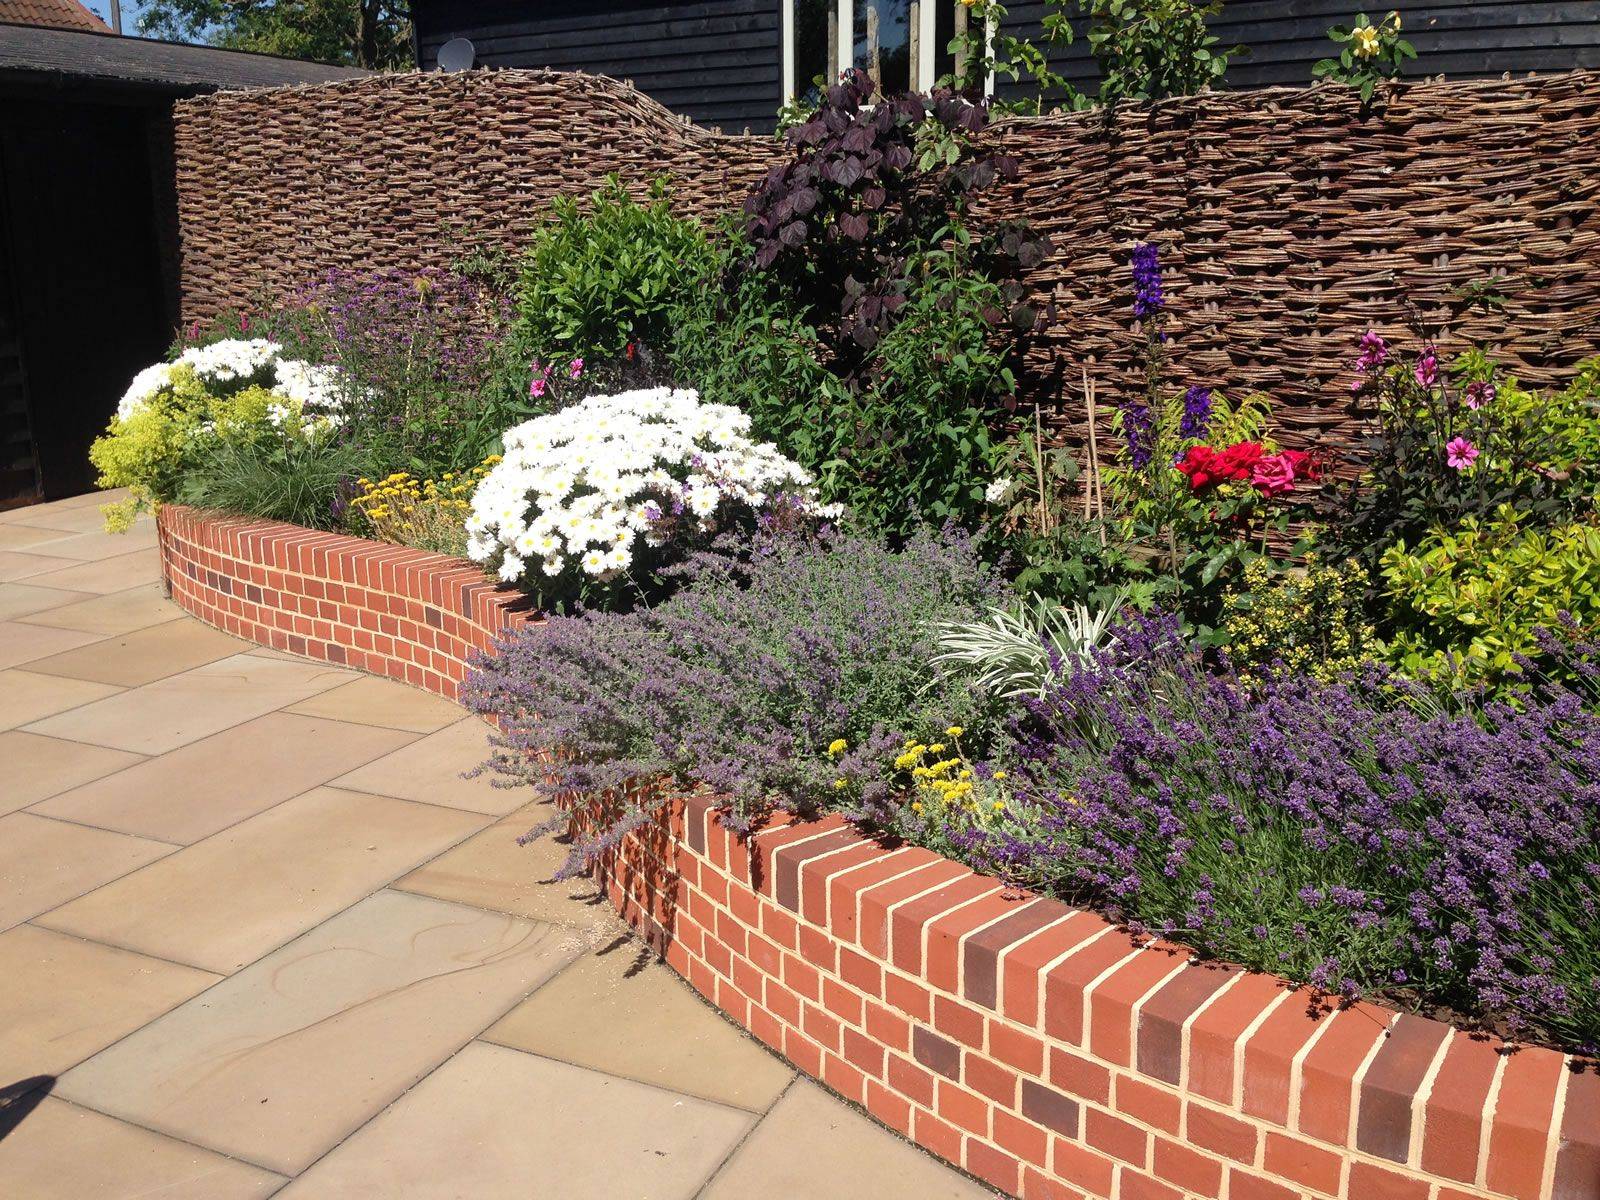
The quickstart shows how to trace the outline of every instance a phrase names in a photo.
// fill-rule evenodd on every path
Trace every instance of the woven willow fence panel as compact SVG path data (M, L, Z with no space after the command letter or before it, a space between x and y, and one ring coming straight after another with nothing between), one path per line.
M1137 239L1159 242L1167 273L1172 381L1270 394L1288 442L1336 445L1357 431L1348 388L1353 341L1369 326L1404 338L1408 312L1436 331L1445 350L1484 342L1527 383L1560 383L1581 359L1600 353L1600 76L1578 72L1535 80L1411 84L1363 115L1348 90L1330 86L1216 94L1118 111L1011 120L993 132L1021 161L1020 183L990 204L987 216L1024 216L1053 236L1056 252L1035 279L1049 303L1047 327L1026 351L1025 389L1063 430L1081 425L1080 373L1087 366L1106 399L1128 394L1144 339L1130 317L1129 248ZM448 265L470 246L519 247L553 195L588 193L611 171L641 191L658 174L672 177L681 211L707 216L736 207L779 153L772 139L717 134L687 125L623 83L577 74L506 71L392 76L318 86L219 94L178 104L175 131L184 315L190 320L291 288L329 267Z

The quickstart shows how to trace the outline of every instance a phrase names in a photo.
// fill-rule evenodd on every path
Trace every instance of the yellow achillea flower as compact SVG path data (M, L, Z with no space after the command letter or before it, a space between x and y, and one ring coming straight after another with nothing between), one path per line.
M408 472L396 471L376 482L365 478L357 480L359 490L351 501L351 509L365 525L365 532L383 541L465 558L466 550L465 516L470 512L470 495L500 456L492 455L467 473L447 473L438 480L420 480Z
M828 749L829 756L837 757L845 752L848 748L848 743L846 739L842 738L838 738L829 744Z

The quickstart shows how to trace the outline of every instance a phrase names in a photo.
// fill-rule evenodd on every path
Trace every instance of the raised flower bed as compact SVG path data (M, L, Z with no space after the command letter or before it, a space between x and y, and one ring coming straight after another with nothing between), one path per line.
M1028 1197L1349 1197L1353 1200L1600 1197L1600 1077L1551 1049L1507 1047L1438 1022L1361 1002L1329 1010L1311 995L1270 976L1193 960L1183 948L1135 940L1096 914L1017 892L925 849L880 845L836 816L808 823L780 814L746 837L725 829L708 797L675 800L657 823L632 833L596 867L617 910L707 999L786 1058L924 1147L1008 1192ZM159 514L164 571L174 599L195 617L263 645L384 675L454 699L474 651L489 651L496 634L533 619L520 595L494 589L473 566L451 558L268 521L221 517L167 504Z

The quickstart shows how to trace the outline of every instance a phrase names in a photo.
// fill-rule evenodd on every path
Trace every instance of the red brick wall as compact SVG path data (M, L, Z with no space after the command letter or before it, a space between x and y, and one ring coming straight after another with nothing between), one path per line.
M802 823L781 817L746 839L723 829L708 798L675 799L655 826L635 834L598 871L621 914L708 1000L788 1059L902 1134L1004 1191L1038 1200L1177 1200L1186 1196L1245 1200L1466 1200L1470 1197L1600 1199L1600 1074L1577 1072L1555 1051L1507 1048L1430 1020L1363 1003L1328 1014L1311 995L1267 976L1190 961L1181 947L1141 945L1094 914L1018 893L921 848L879 846L837 817ZM471 568L447 558L266 522L212 517L169 506L160 515L164 567L175 599L195 616L266 645L383 674L453 698L470 652L528 616Z

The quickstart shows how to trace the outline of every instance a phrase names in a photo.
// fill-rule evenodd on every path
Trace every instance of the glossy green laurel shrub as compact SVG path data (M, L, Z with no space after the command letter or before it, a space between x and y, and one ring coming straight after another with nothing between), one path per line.
M525 354L546 363L585 358L601 362L623 357L630 343L661 348L671 336L671 314L684 295L712 285L719 258L701 226L693 219L675 215L665 183L657 180L645 202L637 202L614 175L584 203L564 196L553 200L551 220L536 232L521 266L517 332Z

